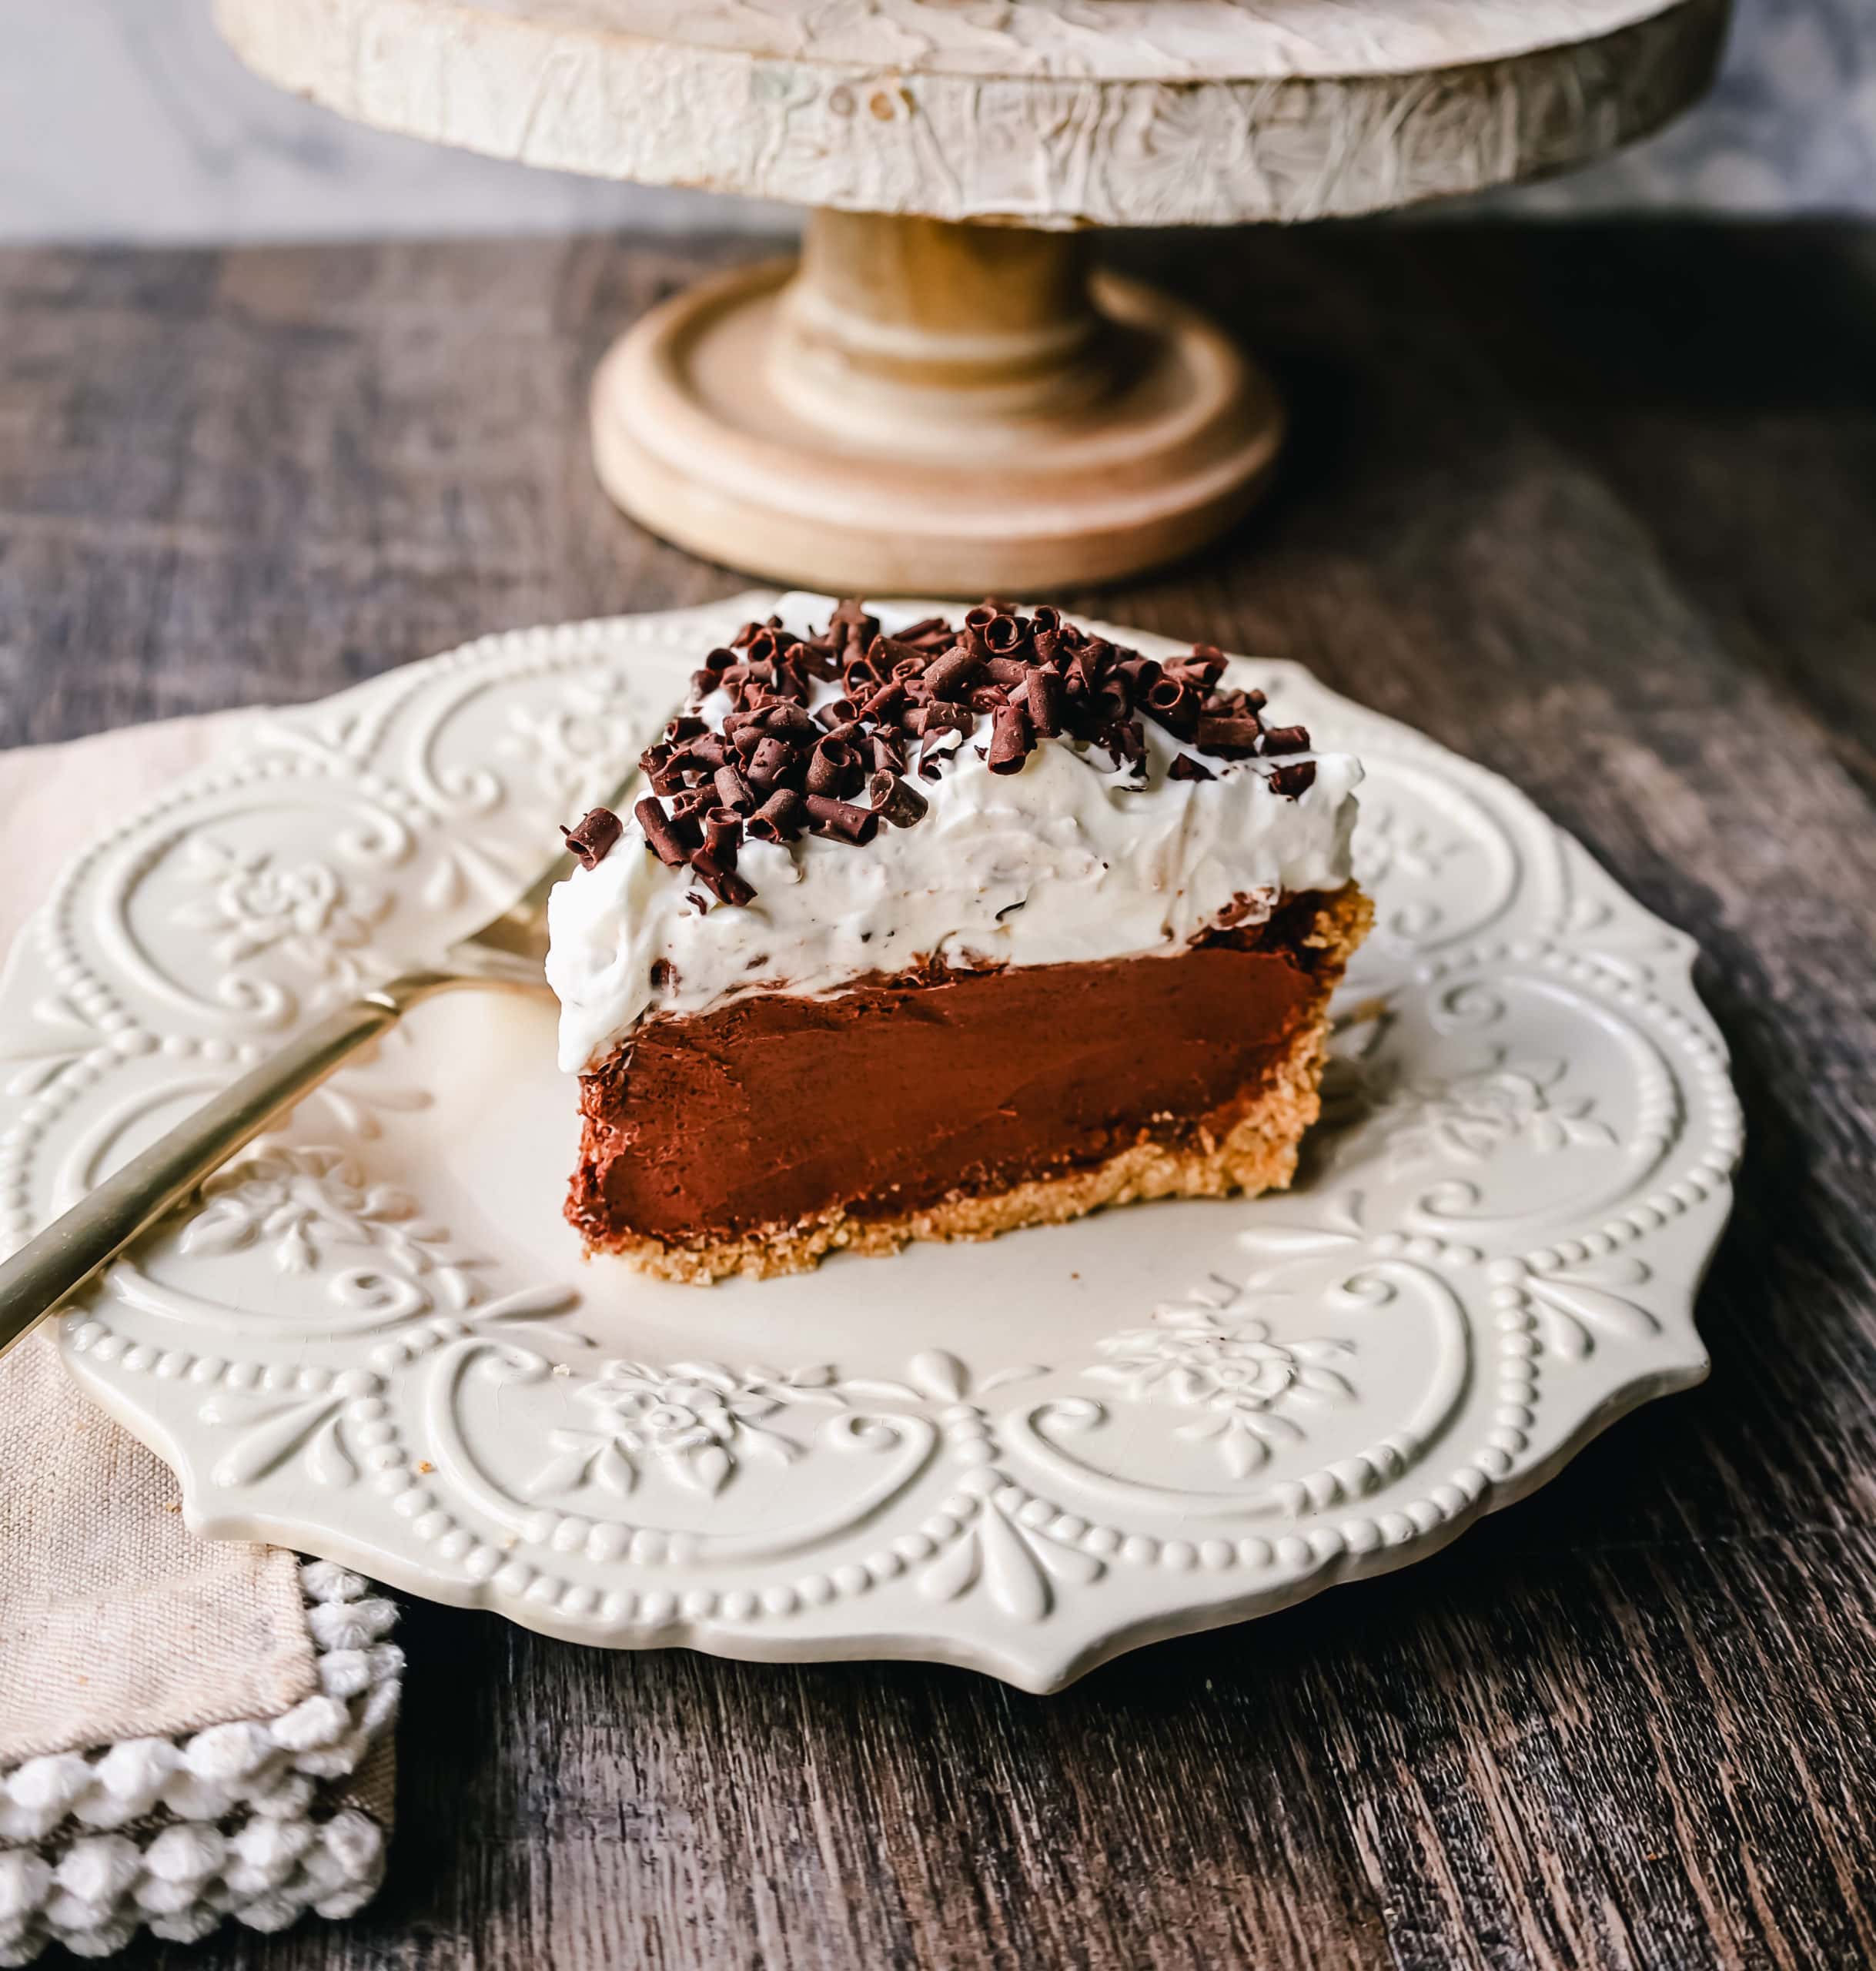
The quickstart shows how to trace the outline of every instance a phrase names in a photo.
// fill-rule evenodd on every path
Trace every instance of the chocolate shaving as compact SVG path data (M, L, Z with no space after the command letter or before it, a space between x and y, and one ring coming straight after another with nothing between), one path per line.
M1217 777L1200 761L1190 755L1182 753L1175 757L1169 769L1169 778L1174 781L1210 781Z
M561 831L567 848L586 869L595 868L621 837L624 825L617 814L605 807L597 807L589 811L571 830L563 826Z
M732 869L735 865L743 833L743 818L734 811L722 806L707 809L702 818L705 851L722 867Z
M723 904L742 906L752 901L756 893L752 885L732 867L726 865L706 849L697 850L690 862L693 872Z
M998 708L992 715L992 738L986 758L989 771L1006 775L1019 771L1036 741L1027 711L1021 705L1008 704Z
M1316 764L1313 759L1291 762L1274 770L1269 777L1269 785L1278 795L1293 798L1304 793L1313 783L1316 777Z
M647 795L636 803L634 813L654 853L668 867L682 867L688 859L686 847L677 835L660 801L656 796Z
M717 769L713 780L718 801L724 806L739 811L747 811L756 808L755 795L741 771L734 765L725 765Z
M878 829L881 817L877 813L838 799L810 794L803 801L810 828L815 833L857 846L870 842Z
M957 647L930 665L924 674L935 698L953 700L961 698L981 665L981 660L968 648Z
M1308 731L1300 724L1286 727L1266 728L1262 736L1262 751L1266 755L1290 754L1309 750L1311 742Z
M744 774L750 786L758 793L765 793L784 777L794 757L794 748L771 734L764 734L751 755Z
M829 736L817 746L806 769L805 790L810 795L838 796L851 779L857 778L861 770L861 758L853 746L842 738Z
M771 842L788 842L798 838L805 826L806 815L802 797L791 788L777 789L746 822L746 832L751 838Z
M1196 745L1202 749L1228 758L1248 757L1254 751L1262 730L1254 715L1243 716L1201 716L1198 720L1194 736Z
M1151 685L1140 701L1140 710L1178 738L1189 741L1195 736L1199 722L1200 700L1198 691L1189 681L1169 675L1162 675Z
M1040 738L1058 736L1063 728L1063 684L1061 674L1052 664L1042 664L1030 671L1022 694L1035 731Z
M868 794L872 810L891 826L901 828L911 827L928 811L928 800L895 773L881 771L872 775L868 781Z

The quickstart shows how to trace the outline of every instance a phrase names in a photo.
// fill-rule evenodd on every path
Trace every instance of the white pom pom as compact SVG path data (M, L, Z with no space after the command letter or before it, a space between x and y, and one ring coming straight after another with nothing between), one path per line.
M14 1772L6 1789L15 1802L29 1812L52 1809L62 1815L94 1784L93 1770L89 1762L79 1755L69 1753L43 1756L25 1762Z
M55 1879L62 1889L82 1900L107 1906L115 1903L142 1871L142 1862L136 1846L122 1836L112 1834L84 1838L75 1842L55 1869Z
M371 1683L371 1652L361 1649L348 1649L329 1651L318 1658L318 1667L322 1687L327 1695L343 1701L360 1695Z
M274 1750L267 1728L250 1721L239 1721L212 1726L195 1735L183 1751L183 1762L190 1774L205 1781L215 1782L245 1778L264 1764Z
M176 1825L158 1833L145 1851L145 1866L151 1876L172 1882L196 1884L221 1868L226 1859L226 1839L213 1826Z
M303 1593L311 1601L323 1603L356 1601L367 1594L370 1584L364 1578L331 1561L313 1561L301 1565L299 1579Z
M243 1862L264 1869L289 1868L318 1839L316 1829L303 1821L283 1822L256 1818L249 1822L233 1838L232 1846Z
M15 1849L0 1852L0 1926L14 1923L40 1908L50 1892L52 1881L52 1866L36 1852L26 1849Z
M322 1650L362 1648L381 1638L395 1623L395 1606L379 1598L347 1603L326 1603L309 1607L306 1612L308 1628Z
M351 1728L352 1720L346 1704L333 1696L321 1695L308 1698L273 1722L272 1733L276 1744L292 1752L300 1752L333 1743Z

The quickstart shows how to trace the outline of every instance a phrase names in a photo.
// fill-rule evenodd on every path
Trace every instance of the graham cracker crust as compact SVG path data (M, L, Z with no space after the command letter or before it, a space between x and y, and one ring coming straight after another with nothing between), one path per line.
M674 1282L706 1286L726 1277L766 1278L811 1270L831 1250L888 1256L912 1241L985 1240L1022 1227L1065 1223L1108 1206L1168 1197L1219 1197L1286 1188L1295 1173L1301 1137L1320 1112L1319 1085L1328 1049L1329 998L1373 922L1372 902L1352 883L1325 901L1302 944L1320 953L1313 969L1321 990L1309 1020L1299 1028L1286 1055L1269 1073L1265 1089L1226 1136L1216 1139L1202 1129L1192 1140L1174 1145L1147 1139L1097 1165L981 1195L955 1196L899 1216L854 1218L842 1207L719 1242L687 1247L628 1235L588 1244L589 1254L603 1252L623 1258L639 1270Z

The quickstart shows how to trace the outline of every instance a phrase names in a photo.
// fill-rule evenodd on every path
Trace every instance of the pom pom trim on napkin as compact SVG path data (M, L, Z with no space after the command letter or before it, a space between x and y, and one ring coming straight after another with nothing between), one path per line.
M82 1956L102 1956L123 1948L143 1925L166 1940L197 1941L229 1916L262 1932L284 1929L309 1909L327 1918L350 1916L370 1897L383 1875L385 1837L383 1823L356 1800L368 1761L390 1755L390 1734L401 1695L403 1651L388 1639L397 1611L361 1577L327 1562L303 1564L299 1579L321 1689L276 1718L224 1722L180 1738L150 1738L33 1759L0 1772L0 1966L25 1966L55 1941Z

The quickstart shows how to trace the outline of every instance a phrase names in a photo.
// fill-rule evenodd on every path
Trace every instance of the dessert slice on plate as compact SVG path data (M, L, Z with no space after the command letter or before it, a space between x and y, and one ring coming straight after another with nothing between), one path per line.
M685 1281L801 1270L834 1247L883 1253L912 1239L979 1238L1134 1200L1255 1192L1287 1184L1317 1105L1330 995L1371 915L1349 869L1359 764L1347 755L1318 753L1209 646L1162 662L1083 631L1050 609L974 608L960 621L898 621L847 601L818 630L807 622L752 624L704 661L687 706L643 758L647 791L629 818L595 810L569 834L583 865L552 896L548 975L562 1002L561 1064L580 1076L583 1145L567 1209L589 1247Z

